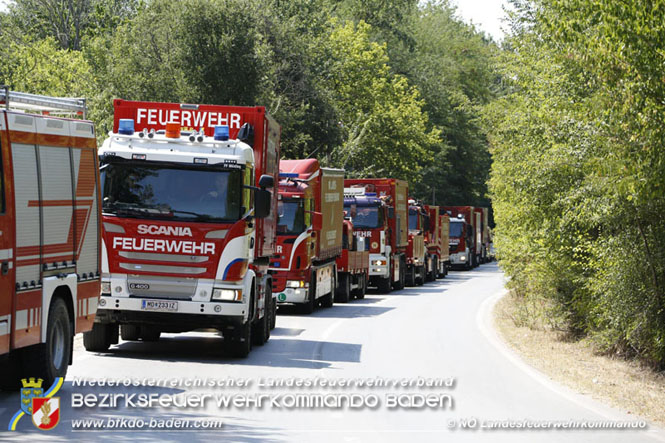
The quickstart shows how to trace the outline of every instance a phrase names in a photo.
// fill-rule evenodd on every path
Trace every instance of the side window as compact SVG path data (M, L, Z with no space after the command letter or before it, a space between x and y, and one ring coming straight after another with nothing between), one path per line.
M244 187L243 190L243 206L249 210L254 207L254 194L250 188ZM253 168L248 164L244 171L243 184L245 186L250 186L254 185L254 172Z
M311 215L310 211L314 210L313 209L313 204L312 198L308 197L306 197L304 203L305 213L304 218L305 222L305 226L307 227L311 226Z

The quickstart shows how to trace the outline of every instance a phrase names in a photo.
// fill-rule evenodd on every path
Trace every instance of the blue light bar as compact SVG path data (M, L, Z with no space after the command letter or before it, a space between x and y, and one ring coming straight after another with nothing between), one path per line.
M229 140L229 126L225 126L221 125L223 126L215 126L214 131L214 140L222 141L226 141Z
M119 122L118 134L129 135L133 135L134 133L134 120L132 119L120 119Z
M288 173L280 172L279 175L280 178L298 178L299 174L297 173Z
M372 192L372 193L367 192L366 194L365 192L365 196L370 197L375 197L377 196L376 192Z

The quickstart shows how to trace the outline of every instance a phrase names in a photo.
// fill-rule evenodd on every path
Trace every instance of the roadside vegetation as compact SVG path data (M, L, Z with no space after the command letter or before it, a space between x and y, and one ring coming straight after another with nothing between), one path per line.
M100 139L112 126L112 99L265 106L282 126L282 158L318 157L322 163L346 169L348 177L385 176L411 180L413 193L431 203L489 205L486 186L490 162L487 139L481 126L480 109L495 97L500 84L492 63L499 46L473 28L457 19L448 1L386 0L88 0L14 0L0 17L0 46L3 52L0 81L18 91L87 97Z
M512 18L513 35L506 43L499 65L507 94L487 106L486 120L493 158L490 185L496 224L495 241L502 267L510 278L509 286L525 305L545 316L549 324L576 339L586 337L608 355L636 357L658 369L665 369L665 173L665 6L647 1L541 0L529 1L517 0Z

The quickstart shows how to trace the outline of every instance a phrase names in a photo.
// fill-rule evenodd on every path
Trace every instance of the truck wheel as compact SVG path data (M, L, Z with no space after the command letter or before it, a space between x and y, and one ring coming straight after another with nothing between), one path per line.
M233 336L228 339L225 338L225 345L226 349L233 357L240 358L246 358L250 353L252 346L252 333L251 320L248 319L247 323L237 327L233 332Z
M28 347L23 350L22 361L25 375L43 379L46 386L50 386L56 377L65 377L72 352L72 330L68 310L64 301L58 297L53 300L49 311L46 338L46 342Z
M351 289L350 290L351 282L351 275L346 273L339 274L339 280L337 288L335 292L335 302L345 303L349 302Z
M377 278L377 285L379 293L386 294L390 292L391 290L391 280L389 276L388 277L382 278Z
M141 326L141 339L146 342L155 342L159 341L161 335L161 331L157 327L151 326Z
M140 333L141 331L140 326L128 324L120 325L120 333L122 340L129 341L138 341L140 338Z
M424 285L425 281L425 266L419 266L421 267L416 267L414 271L417 275L416 280L416 284L419 286Z
M472 269L471 256L470 254L469 257L464 266L464 270L468 271Z
M315 306L316 300L315 296L316 292L316 280L314 275L312 277L309 288L308 294L309 298L301 307L301 313L305 314L309 314L313 313Z
M83 334L83 343L87 351L96 352L104 352L109 349L112 339L112 327L117 327L117 324L109 324L93 323L93 329Z
M270 329L274 329L276 326L277 306L276 300L271 296L272 301L271 304L271 314L270 325Z
M257 321L252 329L252 340L254 345L262 346L267 342L269 335L269 318L268 309L269 307L267 297L265 301L266 305L264 311L264 315Z
M406 273L406 286L411 287L415 286L416 284L415 271L416 273L415 266L410 266Z
M404 258L400 258L399 275L398 280L397 282L393 284L393 288L397 290L401 290L404 289L406 282L406 262Z
M355 289L350 293L358 299L363 299L366 291L367 282L367 278L365 273L362 273L357 275L357 283L358 287Z

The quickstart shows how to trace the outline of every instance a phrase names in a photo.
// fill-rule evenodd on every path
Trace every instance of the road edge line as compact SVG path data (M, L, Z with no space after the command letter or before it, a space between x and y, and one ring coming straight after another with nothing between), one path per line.
M556 394L608 420L619 420L623 421L644 420L649 428L644 434L665 443L665 431L648 420L635 414L629 414L617 408L613 407L593 398L589 395L580 393L554 380L545 373L531 365L514 349L503 339L496 328L493 313L497 302L509 293L505 288L482 301L476 314L476 325L488 342L501 354L520 370L545 387Z

